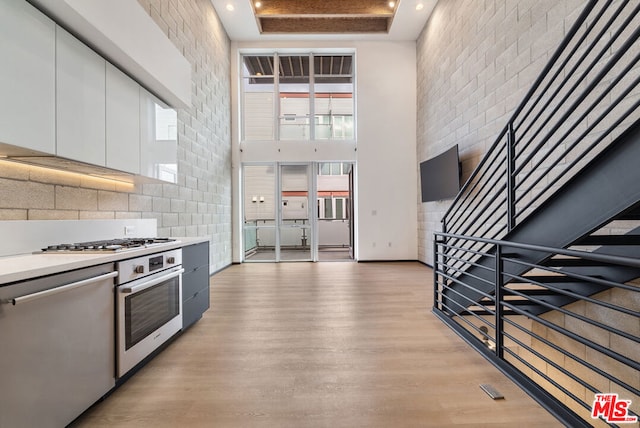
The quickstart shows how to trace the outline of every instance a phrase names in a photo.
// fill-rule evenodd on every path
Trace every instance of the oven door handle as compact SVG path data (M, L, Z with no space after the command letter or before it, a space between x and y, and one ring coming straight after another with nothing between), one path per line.
M63 292L72 290L73 289L93 284L100 281L118 276L118 271L114 271L108 273L71 283L57 287L10 299L1 300L0 303L9 303L14 305L14 306L20 303L24 303Z
M155 278L150 281L145 281L137 285L131 286L124 286L119 288L119 292L127 294L139 292L163 282L167 280L178 276L182 274L185 270L184 268L180 268L180 269L172 271L165 275Z

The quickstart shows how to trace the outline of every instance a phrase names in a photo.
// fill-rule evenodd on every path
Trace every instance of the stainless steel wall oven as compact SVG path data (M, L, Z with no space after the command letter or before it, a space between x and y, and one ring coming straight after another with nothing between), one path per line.
M121 377L129 371L182 328L182 261L182 249L176 249L127 260L117 263L118 276L116 289L117 331L117 376Z

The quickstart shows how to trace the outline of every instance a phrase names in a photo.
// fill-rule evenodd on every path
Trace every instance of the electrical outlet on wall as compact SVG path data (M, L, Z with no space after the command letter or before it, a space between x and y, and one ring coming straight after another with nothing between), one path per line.
M134 235L135 229L135 227L133 226L125 226L124 229L124 235L126 236L130 236Z

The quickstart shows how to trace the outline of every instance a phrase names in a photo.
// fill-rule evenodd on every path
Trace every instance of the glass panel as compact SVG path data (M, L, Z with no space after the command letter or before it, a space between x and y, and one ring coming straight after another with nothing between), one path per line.
M125 349L129 349L170 320L179 314L179 278L174 278L140 292L131 295L125 298L125 318L126 328Z
M314 56L315 85L314 89L315 95L314 105L315 111L316 139L327 139L342 140L354 138L353 115L354 110L353 103L353 57L349 55L339 55L337 56Z
M333 217L332 202L332 198L325 198L324 201L324 205L325 209L324 210L324 214L323 218L328 219L334 218Z
M272 226L260 227L245 227L244 231L245 253L245 261L275 261L275 234L276 228Z
M303 165L281 165L281 202L280 253L280 260L284 261L299 260L311 260L311 245L309 194L309 164Z
M263 224L270 221L272 225L275 220L275 170L273 165L244 165L244 220L245 224L257 221Z
M274 124L275 120L274 101L275 96L273 56L243 56L242 82L243 88L242 112L243 130L243 139L247 141L264 140L274 140Z
M320 175L330 175L330 165L332 164L326 163L321 163L320 166Z
M280 228L280 260L285 261L311 260L310 231L309 227L286 227L284 226Z
M244 172L244 240L245 260L275 260L275 215L276 211L275 190L275 167L271 165L244 165Z
M177 111L165 105L147 91L141 91L140 108L141 170L142 175L173 183L177 183Z
M308 224L309 216L309 203L308 186L309 182L308 175L308 165L281 165L282 207L282 223L293 224L303 222Z
M245 256L253 252L257 251L258 247L257 227L245 227L244 232L244 246Z
M343 209L344 199L340 198L335 200L336 208L336 213L335 218L338 219L343 219L345 218Z
M310 122L309 118L310 112L310 104L309 93L310 91L309 56L279 56L279 84L280 118L279 122L280 126L280 140L308 140L310 137Z

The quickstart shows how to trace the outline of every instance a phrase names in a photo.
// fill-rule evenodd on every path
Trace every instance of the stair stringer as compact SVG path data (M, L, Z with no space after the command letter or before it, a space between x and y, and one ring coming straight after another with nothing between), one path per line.
M603 226L622 213L626 212L640 201L640 166L637 162L640 158L640 121L636 123L621 135L528 217L502 239L505 241L556 248L565 248ZM449 284L452 290L444 290L443 303L448 308L445 312L463 313L465 308L482 299L482 293L494 294L495 273L487 269L494 269L495 261L493 257L484 256L474 262L477 266L471 266L455 279L460 282L468 285L471 289L456 283ZM530 264L540 264L553 254L523 249L511 249L507 247L503 250L515 255L517 259ZM522 275L528 271L527 267L506 260L503 267L504 272L515 275ZM504 280L508 283L509 277L505 276Z

